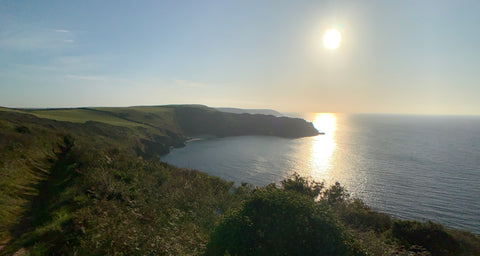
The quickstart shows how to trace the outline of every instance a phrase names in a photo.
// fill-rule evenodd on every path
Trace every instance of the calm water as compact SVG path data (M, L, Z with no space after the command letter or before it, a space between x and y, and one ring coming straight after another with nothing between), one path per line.
M344 185L354 197L362 198L368 205L397 217L408 219L430 219L448 226L480 233L480 117L442 116L363 115L326 114L305 114L304 118L313 122L316 128L327 134L309 138L289 139L272 137L250 136L202 139L190 141L185 148L175 149L161 159L178 166L195 169L236 182L246 182L257 185L263 185L281 180L294 172L330 183L338 181Z

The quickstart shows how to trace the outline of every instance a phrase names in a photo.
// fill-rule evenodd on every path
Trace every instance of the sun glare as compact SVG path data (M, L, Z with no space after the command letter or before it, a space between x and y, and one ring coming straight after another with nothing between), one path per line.
M317 113L314 121L313 124L320 132L324 132L325 134L330 135L336 130L336 117L334 113Z
M328 173L331 168L332 164L332 155L335 150L336 146L335 136L336 124L336 115L331 113L317 113L317 114L313 123L316 129L325 134L314 137L311 150L311 161L312 171L311 176L319 180L328 178Z
M335 29L328 29L325 33L323 37L323 43L326 48L330 49L334 49L338 48L341 41L341 35L339 31Z

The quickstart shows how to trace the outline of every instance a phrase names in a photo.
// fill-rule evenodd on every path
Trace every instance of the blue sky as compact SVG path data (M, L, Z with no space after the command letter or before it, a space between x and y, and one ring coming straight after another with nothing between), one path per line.
M247 1L0 1L0 106L17 107L62 107L151 105L195 103L217 107L268 108L292 112L345 112L443 114L480 114L480 28L480 1ZM325 29L336 28L343 34L339 49L330 50L323 47L321 40Z

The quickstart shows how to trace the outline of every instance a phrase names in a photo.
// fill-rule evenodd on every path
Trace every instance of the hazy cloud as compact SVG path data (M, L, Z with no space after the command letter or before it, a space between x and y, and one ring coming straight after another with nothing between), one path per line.
M60 49L71 45L74 41L74 36L72 32L62 29L49 29L38 27L33 25L16 24L12 23L0 32L0 47L7 49L21 51L50 50Z
M80 80L97 81L105 81L109 80L108 77L97 76L79 75L70 74L66 75L66 78Z
M211 88L213 87L218 89L221 88L231 87L234 86L233 84L229 83L207 83L191 81L186 80L182 79L172 79L173 85L178 87L206 89L204 88Z
M70 31L69 30L59 29L54 29L55 32L60 33L70 33Z
M127 78L115 77L99 75L95 75L77 74L71 73L66 75L65 74L65 78L79 81L79 82L83 81L84 82L98 82L103 86L111 86L117 88L137 86L142 87L147 86L140 81L133 81Z
M195 82L179 79L173 79L173 84L177 86L185 87L198 88L204 88L208 86L207 84Z

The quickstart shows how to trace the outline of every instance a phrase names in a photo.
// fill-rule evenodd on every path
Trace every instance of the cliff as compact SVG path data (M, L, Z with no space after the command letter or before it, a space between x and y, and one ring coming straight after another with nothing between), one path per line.
M188 136L208 134L223 137L228 136L251 135L263 135L293 138L319 135L319 133L313 126L313 124L297 118L277 117L271 115L253 114L244 113L242 114L237 114L218 111L214 109L195 106L181 106L179 107L173 106L177 122L184 133Z
M4 108L0 109L11 115L31 115L27 119L32 120L32 116L48 120L53 120L69 126L91 126L93 130L108 137L110 128L113 132L119 129L131 133L130 137L135 139L137 151L143 156L164 154L169 152L169 148L183 146L188 136L199 135L211 135L220 137L246 135L263 135L293 138L318 135L318 131L314 128L312 124L300 119L257 114L238 114L221 112L215 109L200 105L169 105L165 106L110 107L94 108L44 109L12 109Z

